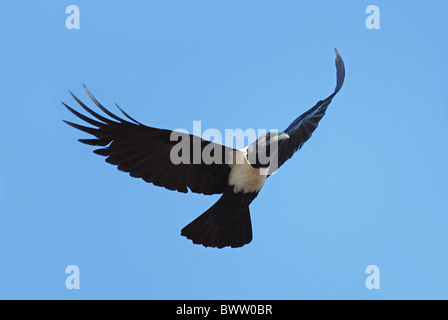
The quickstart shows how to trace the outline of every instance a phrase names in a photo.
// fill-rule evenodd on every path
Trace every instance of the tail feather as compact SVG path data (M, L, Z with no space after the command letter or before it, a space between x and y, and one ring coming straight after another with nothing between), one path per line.
M248 205L229 203L223 201L219 201L200 216L182 229L181 234L191 240L196 244L201 244L206 247L213 247L222 248L228 246L235 248L240 247L251 242L252 238L252 231L249 207Z

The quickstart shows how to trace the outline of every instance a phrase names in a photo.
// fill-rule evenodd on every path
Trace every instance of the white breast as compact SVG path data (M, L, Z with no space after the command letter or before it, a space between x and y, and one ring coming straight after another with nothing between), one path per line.
M233 186L233 190L235 193L240 192L247 193L260 191L264 184L267 176L261 169L256 169L252 167L249 163L247 159L247 149L243 149L238 151L235 156L236 160L235 164L230 165L231 169L228 182L229 186Z

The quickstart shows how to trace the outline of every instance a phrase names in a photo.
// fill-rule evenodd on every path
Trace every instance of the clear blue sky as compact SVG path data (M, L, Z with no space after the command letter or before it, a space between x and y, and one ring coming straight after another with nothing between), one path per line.
M368 299L447 298L448 238L448 152L447 59L446 32L448 28L446 3L429 4L423 1L315 1L187 0L183 1L25 1L3 1L0 5L0 79L1 101L0 138L0 298L124 299ZM93 148L75 141L87 136L62 123L62 119L74 121L75 117L62 107L61 100L75 107L68 90L89 101L82 87L84 83L103 104L112 108L115 101L140 122L156 127L192 129L192 121L201 120L203 129L286 128L293 119L333 91L335 85L334 46L340 51L346 65L346 81L311 140L269 180L251 207L254 240L241 249L212 249L194 245L179 234L182 228L212 205L220 197L175 193L129 177L91 152ZM72 3L80 7L80 30L67 30L65 8ZM367 5L374 4L380 8L380 30L368 30L365 25ZM366 290L366 266L374 264L380 268L380 290ZM78 265L81 275L79 290L66 290L67 265Z

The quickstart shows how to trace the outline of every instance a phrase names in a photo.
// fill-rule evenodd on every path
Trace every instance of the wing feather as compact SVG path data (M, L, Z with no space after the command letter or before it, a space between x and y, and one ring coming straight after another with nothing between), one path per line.
M87 94L99 109L105 113L109 118L100 114L88 107L72 93L70 92L77 103L93 117L91 118L75 110L64 103L63 104L70 112L93 127L89 127L63 120L70 126L94 136L94 139L78 139L84 144L102 147L93 152L106 158L106 162L117 166L119 170L129 173L131 177L141 178L145 181L168 189L186 193L189 189L194 193L213 194L222 193L227 184L230 168L227 164L225 156L235 150L224 146L215 144L211 142L192 135L181 133L183 138L190 142L190 159L189 163L174 164L170 158L171 149L179 142L170 140L172 131L150 127L142 124L131 117L117 105L116 106L129 121L118 117L99 103L85 86ZM211 164L205 164L200 156L200 163L193 164L193 143L199 143L201 152L207 145L212 144L214 148L222 148L222 159Z
M335 61L337 72L337 83L334 92L327 98L316 103L316 105L311 108L296 119L283 131L291 137L287 140L282 140L279 144L276 161L271 162L275 164L270 170L271 175L274 172L289 159L293 156L294 153L302 147L305 142L309 139L321 120L325 114L327 109L333 98L339 91L343 84L345 76L345 69L343 61L338 51L335 49L336 58Z

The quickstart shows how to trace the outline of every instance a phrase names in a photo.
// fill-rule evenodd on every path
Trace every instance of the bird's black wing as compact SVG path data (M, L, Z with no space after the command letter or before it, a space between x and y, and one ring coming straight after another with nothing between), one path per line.
M337 83L334 92L327 98L316 103L317 104L293 121L284 132L288 134L290 138L286 140L282 140L279 144L277 155L277 161L273 161L272 169L270 169L270 173L274 172L289 159L291 158L296 151L300 149L303 145L311 136L314 131L317 127L319 122L325 114L328 106L331 102L333 97L339 92L343 84L345 76L345 69L343 61L337 50L335 49L336 58L335 61L337 72Z
M193 135L145 126L132 118L117 106L120 110L130 121L118 117L105 108L93 97L89 91L85 88L89 96L100 109L112 119L102 116L88 107L73 94L73 98L79 103L81 107L93 116L92 118L86 116L64 104L66 108L78 117L93 126L93 128L76 124L68 121L63 121L71 126L93 135L95 139L78 139L81 143L103 147L93 152L106 157L106 162L118 166L119 170L129 173L132 177L141 178L145 181L172 190L187 193L189 188L194 193L213 194L222 193L227 184L230 168L226 163L226 157L236 150L205 140ZM170 156L172 149L180 140L189 142L191 148L180 151L178 155L183 156L182 152L189 151L188 160L177 164L173 163ZM206 148L215 161L211 163L209 159L204 162L203 156L197 154L193 157L194 153L198 151L202 152ZM173 132L177 140L171 141Z

